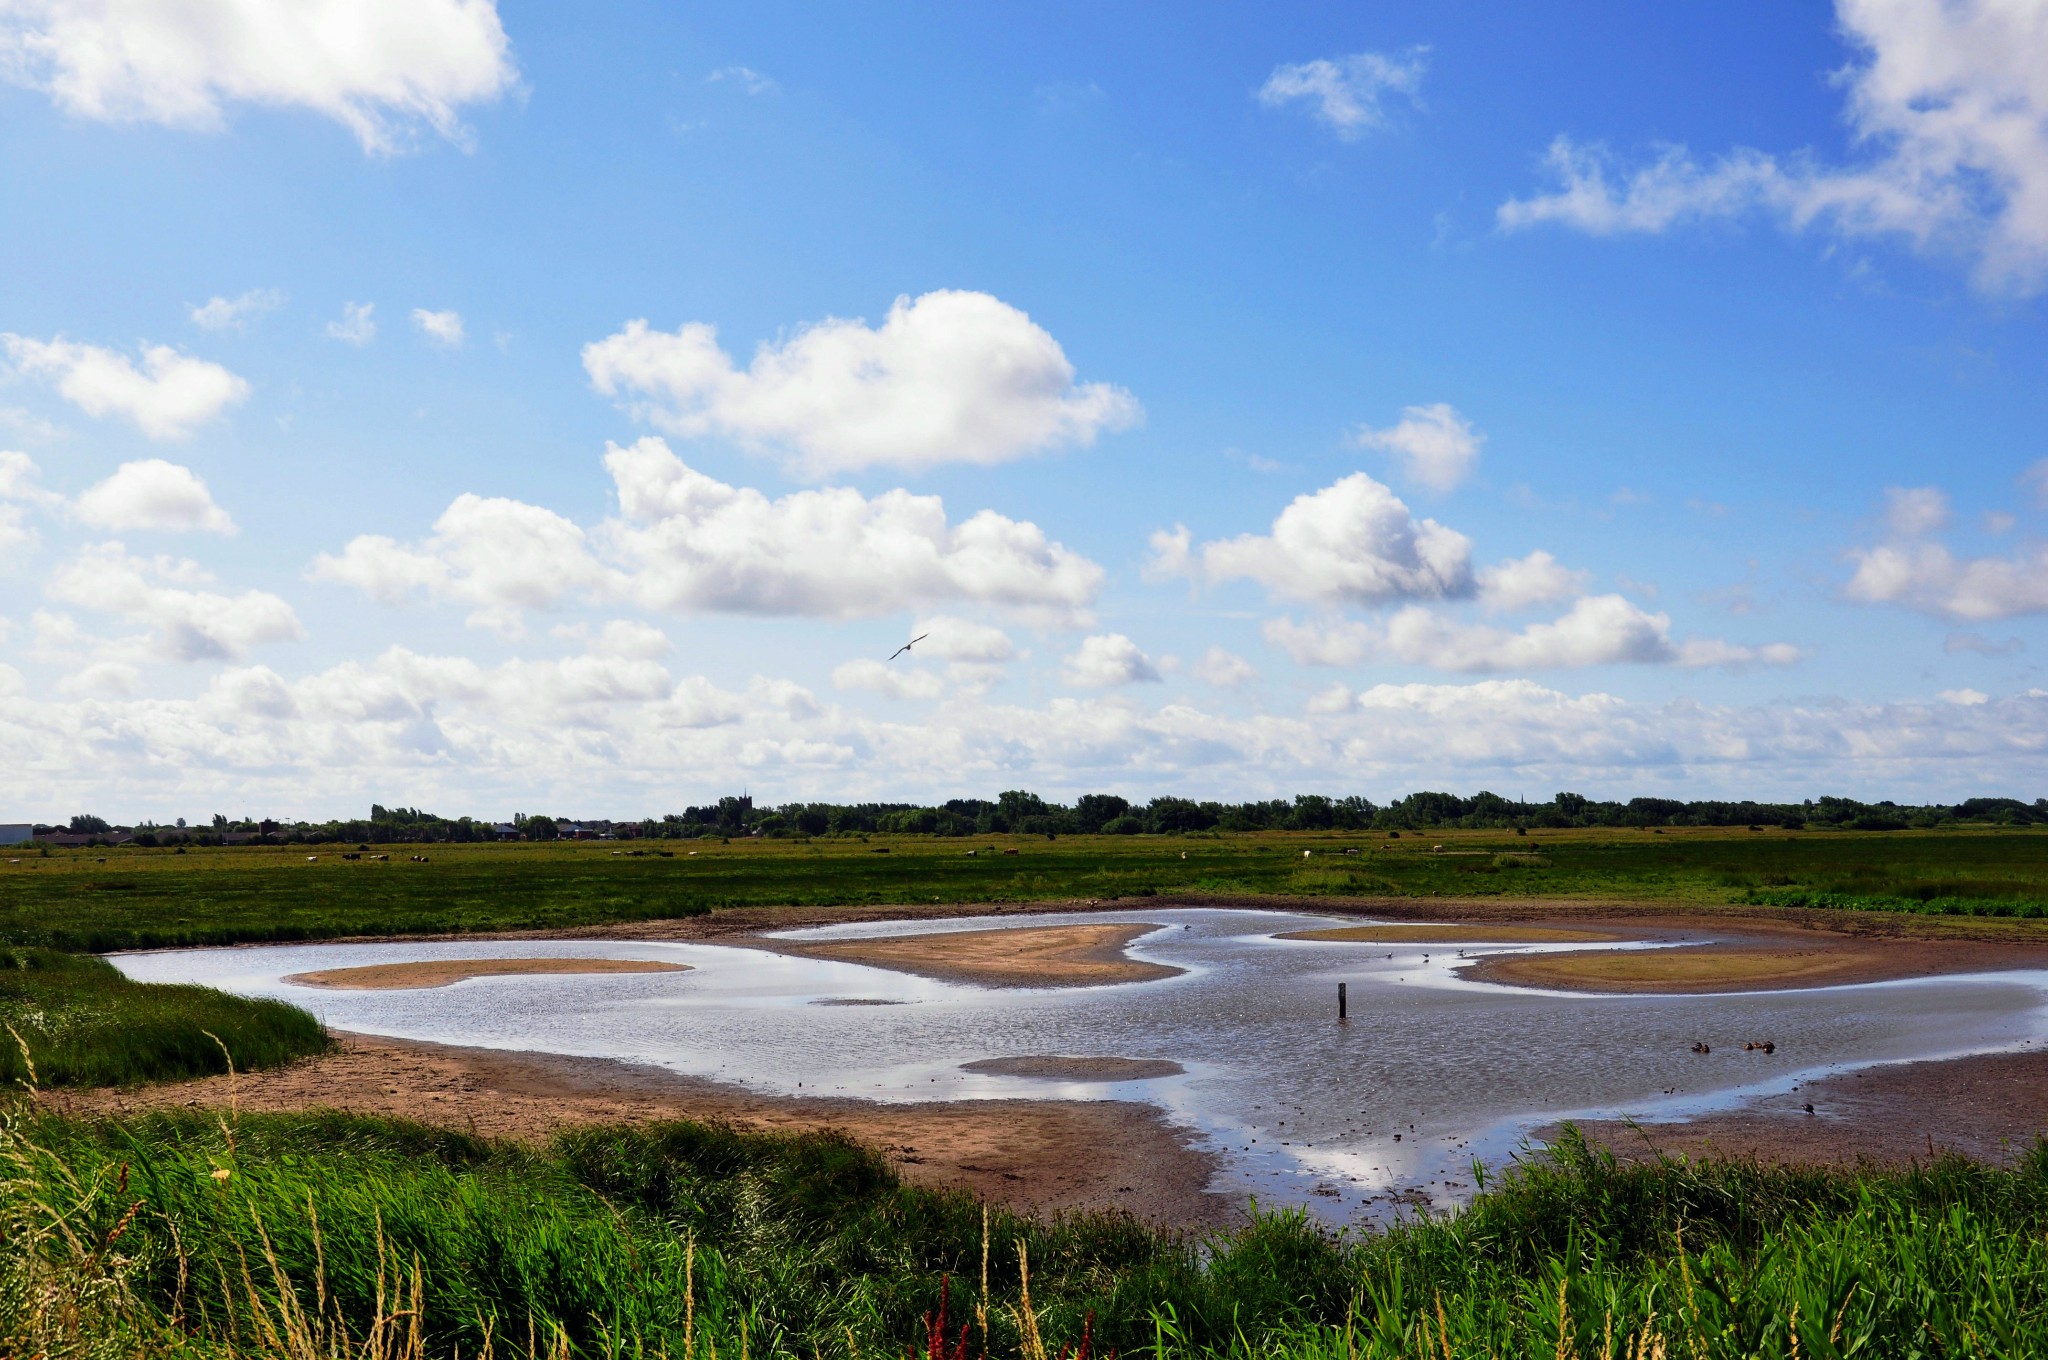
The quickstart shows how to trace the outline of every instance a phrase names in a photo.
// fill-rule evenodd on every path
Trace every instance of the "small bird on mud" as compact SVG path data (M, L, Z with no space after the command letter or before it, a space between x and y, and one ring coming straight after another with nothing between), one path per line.
M888 659L892 661L898 656L908 652L918 643L929 637L929 633L914 638L896 650Z

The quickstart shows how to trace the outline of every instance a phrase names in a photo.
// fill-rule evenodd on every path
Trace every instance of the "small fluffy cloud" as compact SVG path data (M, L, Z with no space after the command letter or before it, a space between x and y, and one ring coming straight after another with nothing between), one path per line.
M329 338L360 347L369 344L376 336L377 326L373 316L375 303L356 303L352 301L344 304L342 319L327 324L326 333Z
M238 103L311 110L346 125L368 152L401 150L419 123L458 143L467 139L457 113L464 105L492 100L515 85L517 75L494 0L189 0L175 5L108 3L104 0L9 0L0 6L0 77L47 93L59 107L77 116L112 122L148 122L211 131L224 125L224 105Z
M1080 384L1059 343L1021 311L983 292L940 291L897 300L878 328L857 320L830 319L805 328L781 344L763 344L746 370L738 369L709 324L691 322L672 334L653 330L643 319L583 349L583 361L593 386L664 430L684 436L725 435L753 450L781 455L813 477L883 465L918 469L951 462L991 465L1054 447L1090 445L1099 433L1138 421L1142 409L1128 392L1101 382Z
M288 604L273 594L251 590L232 596L190 588L211 578L191 560L166 557L143 558L131 555L117 542L88 546L52 574L46 587L53 600L117 617L152 629L154 649L161 656L180 661L233 659L257 645L294 640L304 635L302 627Z
M1105 688L1160 681L1161 677L1156 666L1128 636L1118 633L1086 637L1075 652L1064 658L1061 677L1068 686L1080 688Z
M206 303L191 309L190 318L194 324L208 331L242 330L250 320L283 306L285 295L278 289L259 289L246 292L232 299L217 295Z
M715 69L707 75L706 81L713 84L726 83L734 85L750 95L766 95L779 93L780 85L774 79L743 65L734 65Z
M1426 67L1427 48L1418 46L1396 55L1369 52L1278 66L1257 93L1260 102L1271 108L1298 102L1307 104L1313 116L1345 140L1352 140L1387 123L1386 103L1391 95L1415 103Z
M916 654L954 662L974 664L1002 664L1016 659L1018 651L1012 639L1000 628L954 617L937 615L922 619L912 629L912 636L922 635L924 640L917 644Z
M350 584L387 604L397 604L416 593L473 606L470 623L516 635L522 611L553 608L569 596L609 597L616 594L616 577L593 557L584 529L552 511L519 501L464 493L435 522L430 539L418 546L405 546L385 536L361 535L346 545L340 555L320 555L309 570L311 578Z
M869 690L896 699L934 700L943 694L944 683L938 675L926 670L893 665L871 658L861 658L841 664L831 674L836 688Z
M1049 540L1037 526L984 510L955 525L940 499L893 490L869 499L850 489L805 490L780 499L720 482L685 465L662 440L650 437L606 455L621 511L593 534L550 510L511 500L465 494L448 507L425 542L409 546L382 536L359 536L336 555L321 555L310 568L314 578L345 582L393 604L416 593L473 605L478 623L508 628L522 610L550 608L568 596L625 600L663 611L856 617L890 614L952 600L1007 607L1059 619L1082 619L1103 581L1101 567ZM962 646L991 646L985 638Z
M228 513L215 503L205 482L188 468L158 458L124 463L111 476L80 494L72 510L78 519L92 527L118 532L139 530L233 534L237 529Z
M1270 535L1245 535L1194 547L1185 528L1154 534L1152 574L1193 574L1217 583L1244 578L1261 584L1278 597L1314 602L1376 605L1398 600L1461 598L1475 593L1468 538L1430 519L1416 519L1393 491L1364 473L1355 473L1324 489L1297 497L1275 520Z
M1448 492L1468 479L1485 439L1446 402L1405 408L1397 425L1384 429L1361 427L1354 436L1360 447L1385 451L1399 458L1407 481L1433 491Z
M115 415L128 419L153 440L180 440L249 396L249 383L220 365L186 355L168 346L143 346L141 368L126 355L110 349L57 339L48 342L0 333L0 345L18 372L54 383L60 395L93 417Z
M1192 674L1204 683L1223 689L1237 689L1257 678L1257 670L1244 658L1219 646L1210 646L1191 668Z
M416 307L411 314L412 320L422 333L437 344L449 348L459 347L465 340L465 328L460 314L453 310L433 311Z
M1760 211L1799 231L1820 223L1844 235L1900 234L1918 245L1956 250L1973 260L1978 283L1986 289L2034 292L2048 279L2048 86L2041 54L2048 51L2048 7L2005 0L1836 0L1838 26L1859 54L1839 80L1847 92L1847 117L1858 143L1872 152L1860 164L1832 168L1807 155L1784 158L1740 148L1704 165L1683 147L1667 147L1648 166L1619 171L1605 150L1558 137L1546 158L1556 186L1547 192L1501 204L1497 220L1507 229L1553 222L1596 234L1657 233L1688 222Z
M1907 488L1893 487L1886 490L1885 524L1892 534L1903 537L1919 537L1939 532L1949 527L1952 517L1949 499L1943 491L1933 487Z
M1952 518L1947 496L1936 488L1889 488L1886 493L1884 542L1848 550L1847 557L1856 567L1844 590L1848 598L1862 602L1895 604L1953 622L1980 622L2048 611L2048 545L2027 545L2006 556L1959 557L1933 536L1949 528Z
M1458 622L1421 606L1400 609L1381 627L1344 622L1321 628L1276 618L1264 626L1267 640L1290 654L1301 665L1354 665L1367 660L1395 661L1440 670L1466 673L1577 668L1616 664L1649 664L1736 667L1753 664L1788 665L1800 659L1798 649L1787 644L1748 647L1716 640L1672 641L1668 614L1646 612L1619 595L1582 597L1564 616L1515 631Z
M1573 598L1583 593L1590 578L1587 572L1565 568L1547 551L1535 550L1523 558L1509 560L1480 570L1477 577L1480 601L1491 611L1510 612Z

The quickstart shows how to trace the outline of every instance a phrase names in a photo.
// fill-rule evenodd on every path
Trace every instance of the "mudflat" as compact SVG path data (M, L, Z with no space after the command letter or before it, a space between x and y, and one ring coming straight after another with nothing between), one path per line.
M1345 927L1334 927L1284 933L1276 938L1295 941L1381 943L1574 943L1613 942L1625 937L1613 933L1553 927L1521 925L1484 926L1460 923L1404 923Z
M1194 1149L1152 1106L1118 1101L996 1100L896 1105L840 1098L776 1098L650 1066L608 1060L466 1048L341 1033L338 1050L274 1069L132 1089L44 1090L37 1098L48 1106L77 1115L109 1115L188 1107L249 1112L324 1109L402 1118L516 1140L538 1140L572 1127L695 1118L763 1130L839 1129L885 1152L911 1182L963 1190L1021 1210L1122 1209L1167 1226L1214 1227L1237 1221L1240 1206L1206 1190L1216 1159Z
M1180 968L1130 958L1125 951L1134 940L1162 928L1154 923L1088 923L820 941L757 937L749 943L778 952L882 967L936 979L1006 987L1073 987L1154 980L1180 974Z
M1093 1056L1032 1055L984 1059L961 1064L962 1070L984 1074L1073 1082L1113 1082L1148 1079L1182 1074L1186 1068L1173 1060Z
M1904 1165L1952 1152L1995 1163L2010 1164L2048 1133L2048 1052L2035 1049L1878 1067L1827 1076L1785 1093L1761 1098L1737 1110L1672 1123L1582 1122L1577 1127L1591 1140L1628 1159L1680 1154L1695 1159L1757 1159L1770 1164L1853 1167L1862 1163Z
M572 957L568 958L501 958L455 959L391 963L312 971L286 976L283 981L297 985L339 989L407 989L444 987L463 980L480 977L567 974L615 974L689 971L690 965L662 961Z

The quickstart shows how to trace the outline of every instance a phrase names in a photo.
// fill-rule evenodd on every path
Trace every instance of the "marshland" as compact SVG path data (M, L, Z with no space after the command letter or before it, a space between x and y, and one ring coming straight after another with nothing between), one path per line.
M1806 833L1679 830L1589 832L953 838L893 837L610 845L435 846L426 860L342 861L302 849L101 849L25 857L0 879L12 1104L5 1128L5 1346L28 1355L1154 1355L1165 1356L2033 1354L2048 1315L2048 1153L2018 1131L2035 1112L2022 1100L1988 1141L1911 1102L1871 1114L1888 1074L1941 1070L1968 1086L2032 1061L2048 945L2048 835L2019 830ZM1737 952L1741 968L1699 961L1643 992L1614 991L1612 960ZM1038 977L1002 977L1002 940L1072 930L1028 959ZM424 964L434 975L359 988L335 968ZM1524 962L1579 971L1518 987L1474 971ZM1918 1120L1912 1146L1858 1144L1873 1122ZM1772 982L1771 968L1820 955L1849 972ZM1066 1052L1140 1066L1042 1069L1030 1060ZM1064 1160L1069 1184L1035 1200L1028 1182ZM1738 1149L1728 1120L1789 1131ZM1355 1007L1341 1029L1330 1003L1344 978ZM1138 972L1062 975L1079 958Z

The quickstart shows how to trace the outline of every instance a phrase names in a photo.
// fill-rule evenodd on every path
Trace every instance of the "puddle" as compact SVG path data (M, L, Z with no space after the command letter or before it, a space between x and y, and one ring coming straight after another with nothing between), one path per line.
M888 1101L1000 1098L1133 1099L1155 1103L1223 1158L1215 1189L1269 1204L1303 1204L1332 1223L1383 1216L1419 1202L1454 1205L1473 1194L1472 1159L1498 1168L1531 1130L1564 1117L1678 1118L1854 1066L2006 1049L2048 1037L2048 972L2028 972L1719 996L1605 996L1510 989L1458 979L1453 971L1476 954L1586 948L1582 945L1341 943L1275 940L1276 934L1352 922L1290 912L1184 909L830 927L789 933L818 938L1115 921L1159 923L1130 952L1187 971L1158 981L1071 989L993 989L903 975L871 967L712 944L548 941L549 955L660 960L691 965L692 972L489 977L426 991L338 992L287 985L287 974L379 963L531 955L533 942L289 945L115 956L118 967L142 980L192 982L294 1001L336 1028L452 1044L628 1059L777 1094L834 1094ZM1117 1079L1017 1075L1045 1055L1116 1055L1182 1067L1178 1074ZM1336 1021L1336 983L1347 983L1349 1020ZM1772 1054L1743 1050L1746 1040L1774 1041Z

